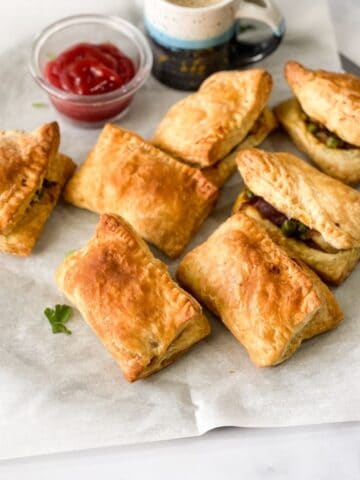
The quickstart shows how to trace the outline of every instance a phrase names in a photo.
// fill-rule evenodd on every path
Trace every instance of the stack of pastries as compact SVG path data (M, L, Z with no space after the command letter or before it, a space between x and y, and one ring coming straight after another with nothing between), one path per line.
M0 131L0 251L22 256L30 254L46 222L57 202L64 185L75 169L75 165L70 158L58 152L60 140L60 134L58 124L54 122L44 125L30 133L19 131Z
M261 223L275 241L287 250L289 254L304 261L327 282L337 285L344 281L355 267L360 257L360 192L322 173L292 154L267 152L250 148L241 152L237 157L237 165L245 185L234 206L234 211L243 211Z
M174 105L160 122L151 141L114 125L106 125L88 156L64 187L64 199L75 206L99 213L100 219L94 236L83 248L68 255L56 271L56 284L80 311L84 318L119 364L127 380L131 382L148 376L173 362L179 355L210 334L210 326L200 304L205 306L220 318L258 366L276 365L290 357L305 340L335 327L343 320L343 314L333 294L325 283L339 286L354 269L360 258L360 193L290 154L267 152L256 148L277 125L276 117L267 106L272 88L272 78L266 70L253 69L248 71L220 72L208 78L197 92ZM57 124L49 124L32 133L5 132L0 135L0 185L4 199L0 221L0 248L11 253L28 254L74 167L71 159L58 153L59 135ZM275 108L279 120L297 144L326 172L347 182L357 181L357 173L350 173L350 162L357 158L360 132L353 126L359 112L358 79L346 75L310 71L295 62L289 62L284 72L297 97ZM154 257L144 240L154 245L171 258L178 257L214 207L222 186L238 168L245 184L233 207L233 215L215 230L205 242L186 254L179 264L176 275L178 283L171 279L165 264ZM2 146L10 142L16 162L6 167ZM339 141L334 149L323 139L325 134ZM329 120L330 96L330 89L336 119ZM310 98L315 95L319 99L316 106Z

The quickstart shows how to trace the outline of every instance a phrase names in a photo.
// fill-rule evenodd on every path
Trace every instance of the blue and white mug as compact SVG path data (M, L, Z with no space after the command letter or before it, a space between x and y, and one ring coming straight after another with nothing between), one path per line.
M145 25L154 55L153 74L162 82L175 88L186 90L195 90L207 76L218 70L235 69L260 60L275 50L280 43L285 31L283 17L272 0L145 0Z

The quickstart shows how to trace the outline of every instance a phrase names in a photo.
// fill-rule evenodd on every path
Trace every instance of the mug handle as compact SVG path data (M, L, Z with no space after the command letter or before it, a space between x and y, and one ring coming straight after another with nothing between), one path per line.
M243 19L256 20L269 26L273 34L268 39L256 44L250 44L240 41L235 34L230 46L230 63L232 68L237 68L259 61L274 51L279 45L285 33L285 21L278 8L272 0L238 0L235 10L234 18L238 20Z

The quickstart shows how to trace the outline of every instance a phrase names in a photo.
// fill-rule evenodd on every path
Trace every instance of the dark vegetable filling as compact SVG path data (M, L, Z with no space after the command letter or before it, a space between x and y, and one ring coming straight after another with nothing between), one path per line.
M249 203L257 209L265 219L267 219L277 226L281 228L281 230L285 236L297 238L303 240L310 240L310 229L301 222L295 219L290 219L285 215L277 210L270 204L261 197L253 194L250 190L246 189L246 195Z
M305 122L308 131L315 136L318 140L324 144L329 148L338 149L344 149L346 150L351 149L355 149L359 147L357 147L348 143L344 141L340 138L334 133L328 130L321 124L312 120L304 113Z
M53 181L51 181L45 178L41 186L35 193L32 199L31 204L38 203L43 197L45 190L45 189L49 189L57 185L57 182Z

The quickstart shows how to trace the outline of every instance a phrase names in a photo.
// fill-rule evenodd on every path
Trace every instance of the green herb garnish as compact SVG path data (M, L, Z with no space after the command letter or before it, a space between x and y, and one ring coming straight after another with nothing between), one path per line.
M67 305L61 305L57 304L54 309L52 308L47 308L44 310L44 314L47 318L52 328L52 333L56 334L57 333L65 333L69 336L72 332L63 324L67 323L72 314L72 308Z
M73 249L69 250L69 251L65 253L65 258L66 258L70 256L76 252L78 250L74 249Z
M41 102L33 102L32 105L32 107L37 108L48 108L48 104Z

